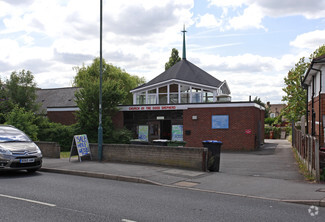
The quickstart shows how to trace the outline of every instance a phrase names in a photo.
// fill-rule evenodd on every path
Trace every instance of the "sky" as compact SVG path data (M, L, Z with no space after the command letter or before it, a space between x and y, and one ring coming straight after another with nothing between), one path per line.
M172 48L178 49L180 57L182 53L182 31L184 24L186 29L186 59L221 81L226 80L231 91L232 101L248 101L249 96L260 98L263 102L282 103L284 79L301 57L307 57L325 42L325 0L179 0L103 0L103 57L106 62L125 70L129 74L143 77L149 81L164 71L164 65L169 59ZM75 67L90 65L95 57L99 57L99 24L100 0L0 0L0 78L4 82L13 71L30 70L33 74L38 87L43 88L71 87L76 74Z

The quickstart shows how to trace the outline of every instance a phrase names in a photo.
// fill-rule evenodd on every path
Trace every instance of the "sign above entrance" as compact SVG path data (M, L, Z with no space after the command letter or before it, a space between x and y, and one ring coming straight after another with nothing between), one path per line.
M178 108L175 106L171 105L168 105L164 106L131 106L127 109L130 111L141 111L148 110L146 111L155 110L175 110Z

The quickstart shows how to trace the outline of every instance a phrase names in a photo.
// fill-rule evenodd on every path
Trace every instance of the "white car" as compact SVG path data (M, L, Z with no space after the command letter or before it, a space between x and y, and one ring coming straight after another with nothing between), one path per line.
M24 133L18 129L12 126L8 125L0 125L0 171L13 170L26 170L29 172L34 172L41 168L42 164L42 155L41 151L37 145Z

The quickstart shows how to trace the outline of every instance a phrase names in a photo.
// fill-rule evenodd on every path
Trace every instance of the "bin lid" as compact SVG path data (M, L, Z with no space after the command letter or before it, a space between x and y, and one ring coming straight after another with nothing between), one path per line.
M222 142L217 140L206 140L201 142L206 143L221 143L222 145Z

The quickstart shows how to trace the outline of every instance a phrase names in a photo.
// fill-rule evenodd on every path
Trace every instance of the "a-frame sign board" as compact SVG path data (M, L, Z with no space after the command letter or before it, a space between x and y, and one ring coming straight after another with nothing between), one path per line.
M72 145L71 146L69 162L72 156L78 155L78 159L81 163L81 157L86 156L90 156L91 161L92 159L92 157L88 140L86 134L82 134L84 135L75 135L72 141Z

